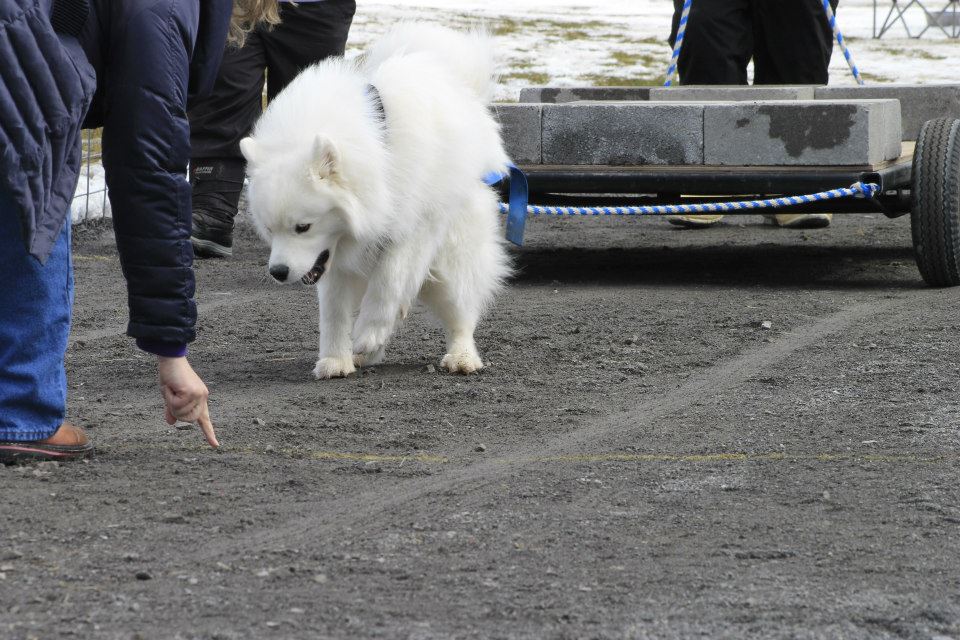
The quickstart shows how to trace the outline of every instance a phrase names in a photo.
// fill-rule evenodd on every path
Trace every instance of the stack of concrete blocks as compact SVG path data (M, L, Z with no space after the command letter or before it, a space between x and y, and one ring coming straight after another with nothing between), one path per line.
M843 166L875 166L901 156L901 140L914 140L923 120L950 115L960 117L960 85L922 86L889 85L860 87L637 87L531 88L522 90L520 103L495 105L511 157L520 164L573 165Z
M941 117L949 117L960 118L960 85L871 85L847 87L835 86L816 87L815 96L817 100L856 99L898 99L901 104L903 141L915 141L924 122Z

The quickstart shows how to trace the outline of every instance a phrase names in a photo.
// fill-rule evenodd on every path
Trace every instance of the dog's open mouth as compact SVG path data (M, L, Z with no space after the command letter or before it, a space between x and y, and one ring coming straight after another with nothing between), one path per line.
M315 285L324 273L326 269L326 264L329 258L329 250L324 250L319 256L311 270L301 278L301 282L306 285Z

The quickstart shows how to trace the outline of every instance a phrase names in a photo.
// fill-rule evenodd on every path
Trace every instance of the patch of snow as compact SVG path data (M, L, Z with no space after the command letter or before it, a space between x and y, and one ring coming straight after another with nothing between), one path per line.
M71 208L71 219L73 224L106 217L110 217L111 213L109 200L107 193L104 170L100 162L90 162L82 167L80 178L76 188Z

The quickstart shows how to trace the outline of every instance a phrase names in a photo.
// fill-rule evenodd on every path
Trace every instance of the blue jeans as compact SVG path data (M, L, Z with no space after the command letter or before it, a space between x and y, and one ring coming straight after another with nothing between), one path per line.
M65 418L67 392L64 359L69 334L73 299L73 278L70 245L70 221L68 217L47 262L42 265L27 253L22 237L19 215L8 195L0 191L0 441L29 441L42 439L54 434Z

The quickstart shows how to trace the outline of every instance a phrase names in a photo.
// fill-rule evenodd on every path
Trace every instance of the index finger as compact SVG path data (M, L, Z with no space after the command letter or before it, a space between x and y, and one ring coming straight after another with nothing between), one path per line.
M204 410L200 417L197 419L197 423L202 431L207 441L211 447L217 448L220 446L215 433L213 425L209 417L208 411Z

